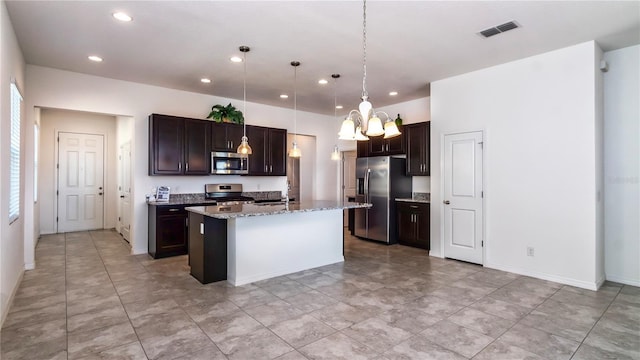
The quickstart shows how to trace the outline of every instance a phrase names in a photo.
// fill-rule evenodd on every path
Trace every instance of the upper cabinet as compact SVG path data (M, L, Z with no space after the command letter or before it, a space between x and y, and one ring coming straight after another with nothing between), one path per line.
M421 123L410 124L404 126L404 134L406 137L407 175L412 176L430 176L430 122L423 122Z
M247 126L247 135L249 139L249 143L253 150L253 154L249 156L249 175L266 176L286 176L286 143L287 133L285 129L268 128L257 126Z
M149 175L209 175L210 159L210 147L211 121L198 120L166 115L152 114L149 118Z
M240 145L241 139L244 133L243 125L227 123L216 123L212 128L212 151L229 152L236 152L238 146Z
M405 153L404 138L404 134L385 140L383 136L370 137L369 143L368 156L376 156L397 155ZM402 133L403 131L402 127L398 128Z

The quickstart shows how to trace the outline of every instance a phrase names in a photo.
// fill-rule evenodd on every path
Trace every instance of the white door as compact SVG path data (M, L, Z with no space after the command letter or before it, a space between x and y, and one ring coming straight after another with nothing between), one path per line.
M342 184L342 189L343 201L346 203L349 197L355 197L356 193L356 161L357 155L356 151L343 151L342 154L343 167L342 168L343 177ZM348 210L344 210L344 226L348 226Z
M445 257L481 264L483 263L483 212L482 173L483 169L482 160L482 132L459 133L444 136L444 195L443 199L444 207L444 251Z
M102 135L83 134L60 132L58 139L59 148L58 158L58 232L66 232L99 229L103 229L104 183L103 176L104 170L103 166L104 162L104 139Z
M131 183L131 156L130 143L128 142L120 146L120 154L119 158L120 162L120 174L119 197L119 206L120 210L119 223L119 231L125 240L130 241L130 205Z

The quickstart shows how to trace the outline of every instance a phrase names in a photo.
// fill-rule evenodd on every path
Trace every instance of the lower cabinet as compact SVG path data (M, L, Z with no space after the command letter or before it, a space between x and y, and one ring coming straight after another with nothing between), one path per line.
M398 235L398 241L400 244L430 250L430 203L407 202L399 201L396 204Z
M189 216L189 262L191 275L204 284L228 279L227 278L227 220L217 219L190 212Z
M185 209L186 205L149 205L148 232L148 253L154 258L160 258L187 254L188 250L188 213Z

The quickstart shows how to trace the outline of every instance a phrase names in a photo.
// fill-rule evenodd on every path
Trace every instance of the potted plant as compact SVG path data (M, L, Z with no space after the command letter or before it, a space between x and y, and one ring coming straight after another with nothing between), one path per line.
M230 102L227 106L224 106L219 104L212 107L211 111L207 117L213 120L218 123L225 122L239 124L243 124L244 120L243 113L235 108Z

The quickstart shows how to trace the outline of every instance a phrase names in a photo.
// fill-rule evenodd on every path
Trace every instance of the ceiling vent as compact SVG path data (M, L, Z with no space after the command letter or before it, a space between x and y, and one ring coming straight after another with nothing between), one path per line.
M516 22L512 21L506 23L489 28L479 32L478 34L486 38L505 32L511 30L518 28L519 26Z

